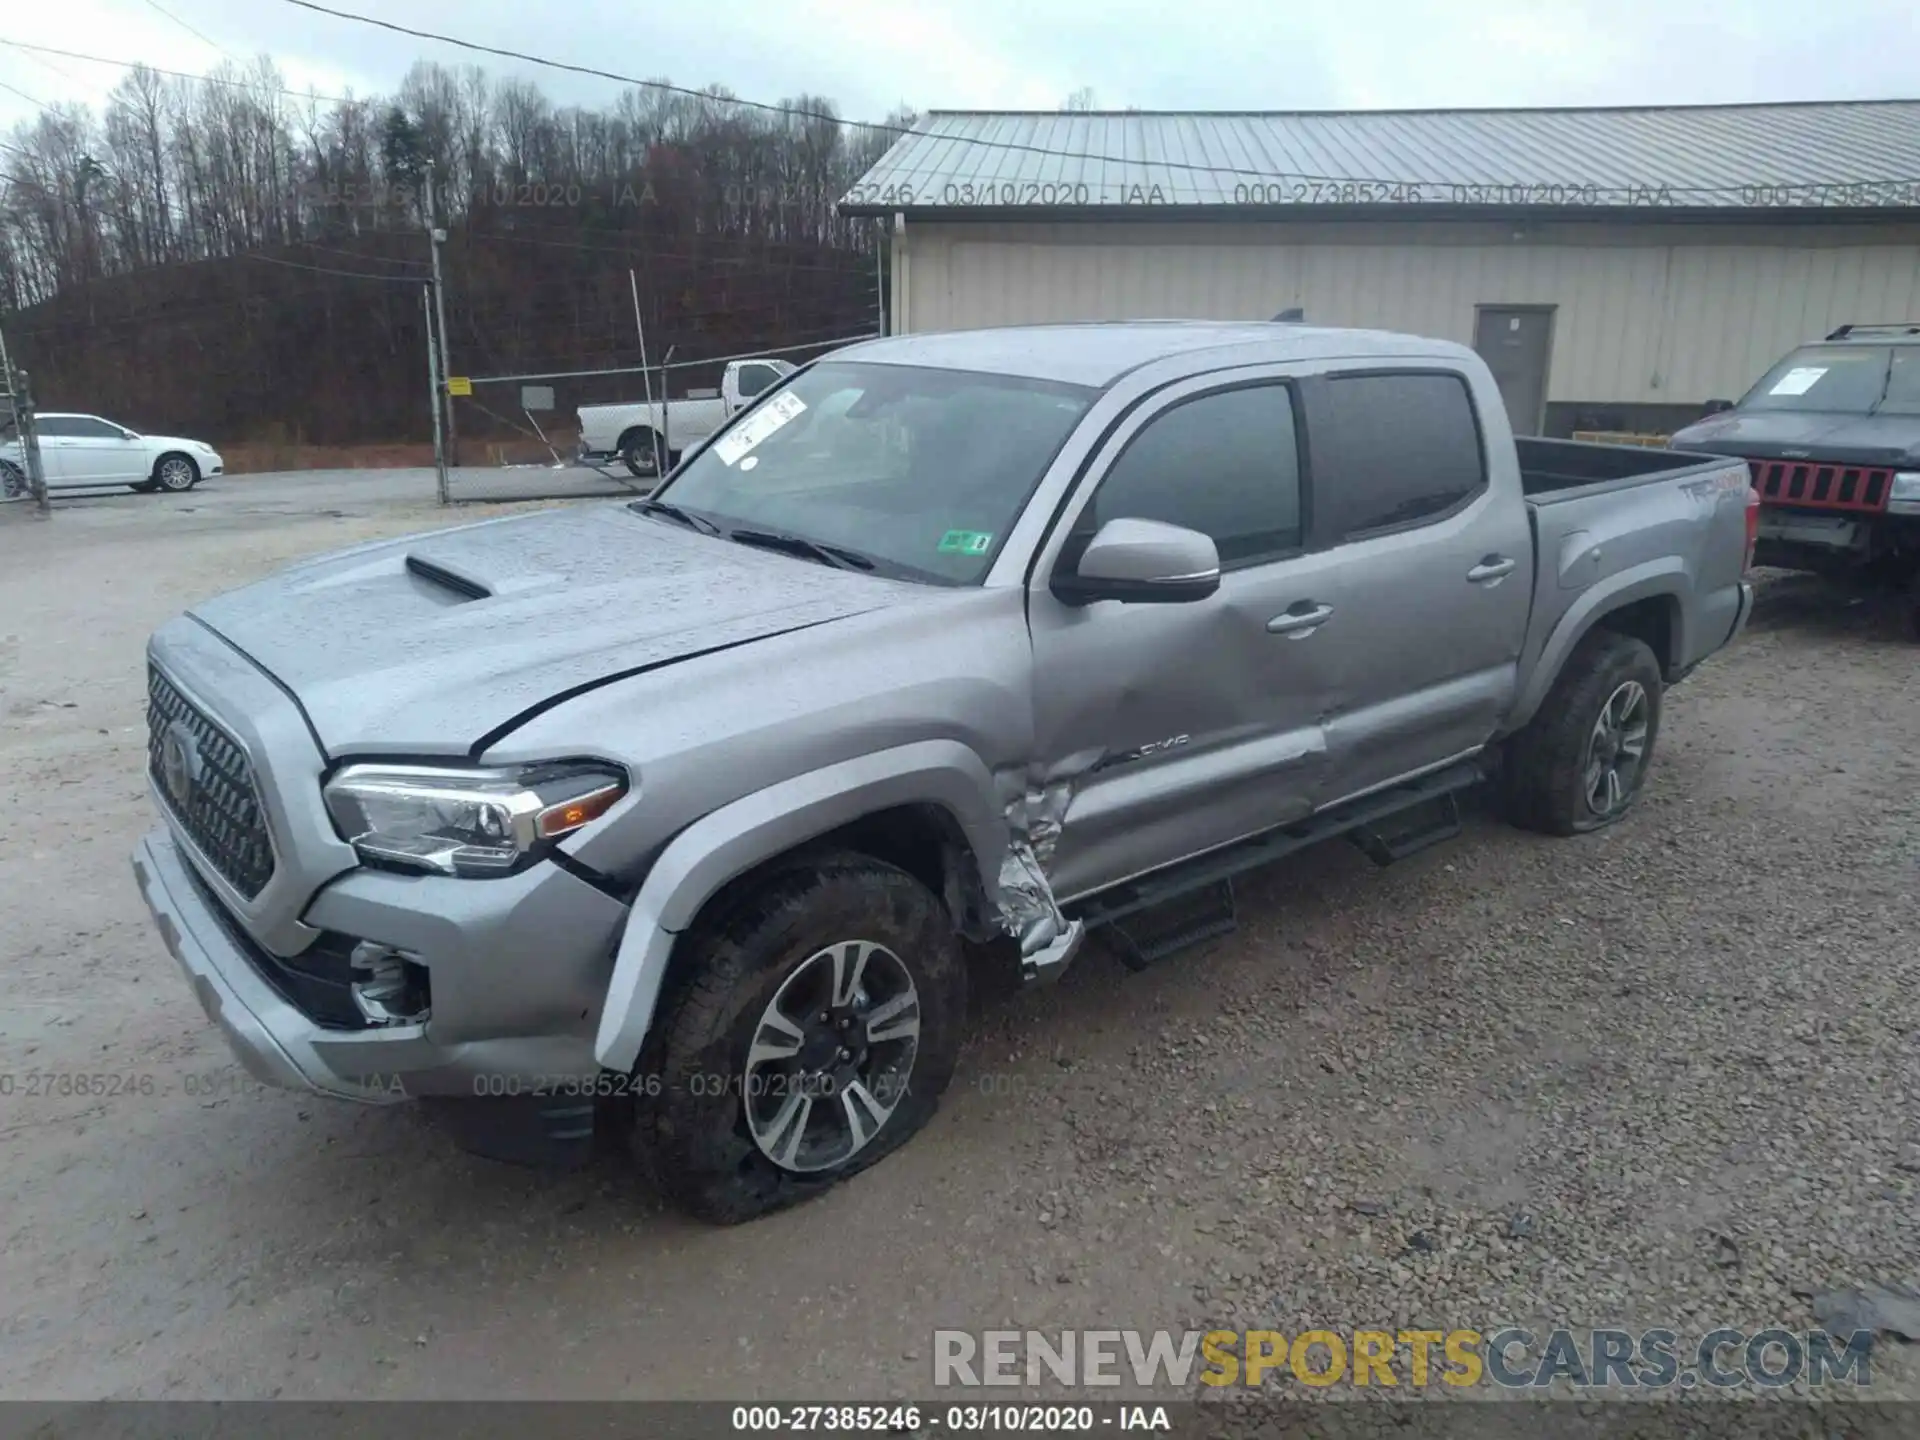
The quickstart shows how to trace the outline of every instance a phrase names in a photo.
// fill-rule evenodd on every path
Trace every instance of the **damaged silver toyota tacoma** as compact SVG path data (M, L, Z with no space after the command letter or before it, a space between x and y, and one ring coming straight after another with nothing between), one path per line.
M1513 437L1494 381L1474 353L1451 343L1287 324L1140 322L888 338L841 350L786 377L696 449L650 498L514 516L336 553L196 606L150 640L150 785L162 823L138 844L133 868L167 946L251 1073L274 1084L367 1101L425 1099L470 1147L505 1157L565 1159L614 1131L675 1201L707 1219L736 1222L809 1195L879 1160L928 1122L957 1064L970 989L991 965L1039 983L1061 974L1090 930L1137 966L1231 927L1233 875L1338 834L1385 864L1458 829L1458 793L1490 779L1515 822L1565 836L1618 821L1647 780L1666 688L1735 636L1746 620L1756 504L1741 460Z

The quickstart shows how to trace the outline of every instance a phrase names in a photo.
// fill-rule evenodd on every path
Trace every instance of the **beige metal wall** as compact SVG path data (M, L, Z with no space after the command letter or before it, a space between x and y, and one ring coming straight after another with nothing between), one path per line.
M1785 350L1847 321L1920 319L1920 224L1857 226L1822 223L1758 225L1417 223L1283 225L1251 222L1133 224L1097 221L1065 224L907 224L894 280L897 329L925 331L1041 321L1183 316L1265 319L1290 306L1303 306L1310 323L1381 327L1472 343L1476 305L1556 305L1548 401L1685 405L1742 392Z

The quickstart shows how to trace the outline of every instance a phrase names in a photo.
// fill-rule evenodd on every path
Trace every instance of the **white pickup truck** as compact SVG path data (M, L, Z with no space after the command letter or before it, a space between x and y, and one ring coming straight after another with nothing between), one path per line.
M668 469L681 452L707 439L735 414L796 367L782 359L755 359L730 362L725 368L719 394L660 401L582 406L577 411L580 430L579 453L582 460L620 459L635 477L648 478L658 475L663 459Z

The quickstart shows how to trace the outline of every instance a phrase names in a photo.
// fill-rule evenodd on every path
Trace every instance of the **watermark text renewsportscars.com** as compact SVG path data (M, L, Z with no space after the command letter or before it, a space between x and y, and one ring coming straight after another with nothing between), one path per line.
M1161 1331L1119 1330L939 1330L933 1334L933 1380L936 1387L1038 1386L1171 1388L1288 1385L1420 1391L1431 1387L1546 1390L1557 1385L1597 1391L1780 1389L1802 1381L1812 1388L1871 1385L1873 1333L1861 1329L1846 1335L1772 1327L1753 1331L1724 1327L1688 1337L1668 1328L1536 1330L1507 1326L1488 1329L1365 1329Z

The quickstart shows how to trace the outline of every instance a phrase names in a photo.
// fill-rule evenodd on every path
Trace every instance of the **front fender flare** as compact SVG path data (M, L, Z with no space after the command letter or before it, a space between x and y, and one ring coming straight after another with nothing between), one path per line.
M957 820L971 846L988 902L997 903L1000 870L1009 840L997 809L992 774L975 752L956 741L935 740L909 744L831 765L745 796L696 821L670 842L647 874L625 923L595 1041L596 1058L603 1067L623 1073L631 1072L649 1028L676 941L716 891L756 865L845 824L882 810L913 803L941 805Z
M1547 637L1506 727L1509 732L1523 727L1539 709L1576 646L1606 613L1651 598L1669 598L1676 602L1673 654L1685 654L1686 609L1681 600L1691 582L1683 561L1677 557L1662 557L1624 570L1595 583L1571 607Z

